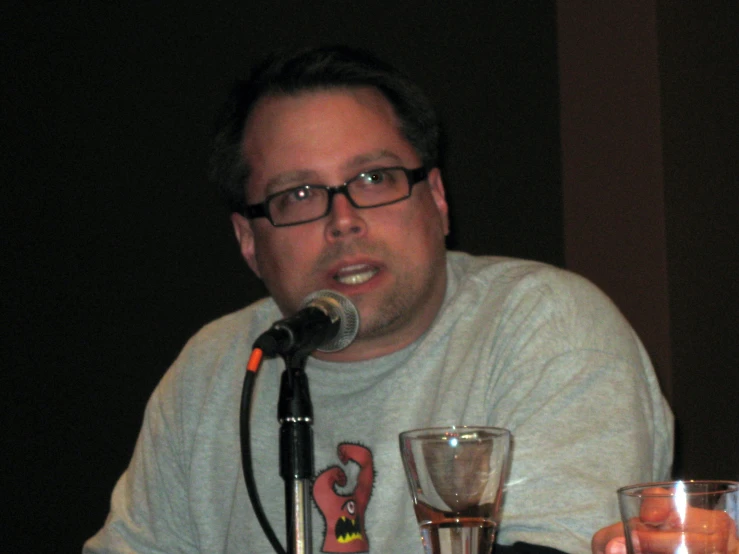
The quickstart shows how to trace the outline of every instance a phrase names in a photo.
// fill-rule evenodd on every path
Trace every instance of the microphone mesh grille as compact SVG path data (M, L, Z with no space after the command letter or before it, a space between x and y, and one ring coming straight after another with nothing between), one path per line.
M358 332L360 322L357 308L349 298L333 290L327 289L312 293L304 299L301 308L313 306L323 310L334 321L339 320L339 329L335 336L321 344L318 350L324 352L333 352L341 350L349 346L354 340Z

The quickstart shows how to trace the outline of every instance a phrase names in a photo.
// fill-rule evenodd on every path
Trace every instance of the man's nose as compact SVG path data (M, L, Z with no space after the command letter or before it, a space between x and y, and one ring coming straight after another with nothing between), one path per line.
M347 189L343 189L334 194L326 228L327 240L336 240L351 236L358 236L366 233L366 224L358 209L352 205L345 193Z

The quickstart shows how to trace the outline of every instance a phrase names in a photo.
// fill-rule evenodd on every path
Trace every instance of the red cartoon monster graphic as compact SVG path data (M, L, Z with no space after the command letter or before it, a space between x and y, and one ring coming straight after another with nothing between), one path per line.
M369 542L365 527L365 514L371 495L374 479L372 455L369 449L356 444L342 443L337 448L338 458L345 467L350 461L359 466L359 470L353 491L341 495L336 489L347 486L347 475L342 467L332 466L323 471L316 477L313 488L313 497L325 521L326 529L322 552L329 553L354 553L369 552Z

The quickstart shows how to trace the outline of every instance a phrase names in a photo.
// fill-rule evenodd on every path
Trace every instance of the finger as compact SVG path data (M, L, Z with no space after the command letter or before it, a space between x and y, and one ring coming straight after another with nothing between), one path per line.
M591 543L591 550L593 554L607 554L606 549L607 544L613 539L617 537L623 537L624 533L623 524L619 522L603 528L597 531L593 536Z
M634 532L638 538L641 552L652 554L672 554L677 551L678 547L684 546L688 552L727 552L729 546L728 533L720 532L711 534L689 533L678 531L640 530Z
M653 524L658 524L666 521L673 509L673 499L669 490L658 487L646 488L642 493L644 497L640 509L640 518L643 522Z
M688 532L711 533L721 531L728 532L734 525L733 521L727 513L719 510L711 510L699 508L688 507L679 528Z
M627 554L627 549L625 537L620 536L612 539L606 544L605 550L605 554Z

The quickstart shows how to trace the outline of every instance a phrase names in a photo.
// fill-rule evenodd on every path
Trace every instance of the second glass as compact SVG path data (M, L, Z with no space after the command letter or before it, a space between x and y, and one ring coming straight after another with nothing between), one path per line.
M426 554L490 554L497 529L504 482L506 477L511 435L507 429L491 427L458 427L420 429L404 432L399 435L401 453Z
M739 483L731 481L675 481L671 482L647 483L624 487L618 490L619 503L629 554L736 554L739 550L739 537L737 533L737 521L739 517Z

